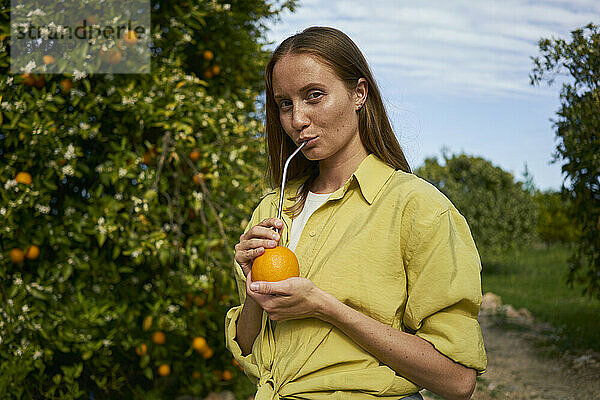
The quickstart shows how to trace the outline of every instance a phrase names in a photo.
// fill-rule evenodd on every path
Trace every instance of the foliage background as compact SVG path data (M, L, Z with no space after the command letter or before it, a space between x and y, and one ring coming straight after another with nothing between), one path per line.
M415 170L415 174L425 179L437 187L457 208L465 216L484 265L504 252L524 248L531 243L535 236L536 230L537 208L530 193L520 181L516 181L514 176L481 157L463 154L451 155L443 153L443 160L441 164L436 157L427 158L422 166Z
M561 107L554 122L558 144L553 160L562 162L562 170L566 177L562 190L563 197L567 198L567 212L569 220L576 226L575 250L569 259L569 282L583 285L585 293L600 299L600 105L600 31L597 25L591 23L583 27L572 31L570 41L561 38L541 39L538 43L540 55L532 59L534 67L530 76L531 84L538 84L544 81L551 85L557 77L566 75L569 79L562 83L560 98Z
M263 50L264 18L276 18L283 8L293 8L293 0L276 5L262 0L221 3L214 1L152 2L152 74L114 75L49 74L28 76L9 74L10 50L9 1L0 1L0 110L2 117L0 145L0 398L91 398L171 398L180 394L206 395L209 391L227 388L241 395L250 389L224 346L224 314L236 299L232 274L233 248L260 194L265 156L256 104L261 74L269 54ZM38 258L19 260L17 248L25 251L35 244L40 250ZM198 352L191 345L194 337L206 338L210 351ZM18 172L27 172L33 180L30 184L16 182ZM158 345L151 339L156 331L165 332L166 342ZM169 376L158 376L159 365L170 365ZM148 354L138 355L134 349L144 343ZM120 47L124 58L128 48Z

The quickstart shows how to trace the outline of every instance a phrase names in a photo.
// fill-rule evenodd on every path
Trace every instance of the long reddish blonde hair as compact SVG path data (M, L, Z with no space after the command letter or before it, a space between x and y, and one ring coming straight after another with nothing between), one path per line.
M328 27L309 27L301 32L285 39L274 51L265 71L266 96L267 182L273 188L280 187L285 161L297 148L280 123L278 107L274 99L272 80L274 66L280 59L289 54L307 54L313 56L332 69L345 84L349 92L355 90L357 82L361 77L366 79L368 86L367 100L359 111L359 136L368 153L373 153L393 168L410 173L411 170L400 145L393 131L378 88L367 62L359 48L346 34L334 28ZM299 153L290 161L286 177L286 183L293 179L305 176L304 184L300 192L290 199L295 201L294 205L283 210L292 219L300 213L303 207L312 183L319 174L319 163L308 159Z

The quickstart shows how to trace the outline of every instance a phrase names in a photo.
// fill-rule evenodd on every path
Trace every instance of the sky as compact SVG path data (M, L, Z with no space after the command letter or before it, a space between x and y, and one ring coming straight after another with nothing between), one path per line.
M514 175L516 180L522 180L526 164L536 187L542 190L559 190L565 176L561 171L561 161L552 162L557 143L553 122L560 107L560 80L549 86L545 83L532 87L529 76L533 67L531 57L539 56L538 39L543 38L560 38L570 40L572 30L580 28L591 22L600 25L600 0L561 1L557 0L532 1L520 0L493 1L489 0L468 0L413 2L395 0L360 1L353 0L299 0L295 12L283 12L278 21L270 21L266 39L272 43L265 47L273 49L286 38L310 26L330 26L345 32L362 51L370 66L383 97L394 130L412 169L416 169L428 157L442 158L442 151L452 154L463 153L484 158Z

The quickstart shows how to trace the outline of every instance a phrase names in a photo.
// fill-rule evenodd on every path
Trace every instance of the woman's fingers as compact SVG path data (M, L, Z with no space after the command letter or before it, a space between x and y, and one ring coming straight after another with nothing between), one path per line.
M283 226L283 222L279 219L275 218L269 218L262 221L241 235L239 243L235 245L235 259L242 267L246 276L251 268L253 260L264 253L264 248L272 248L277 247L280 235L271 228Z

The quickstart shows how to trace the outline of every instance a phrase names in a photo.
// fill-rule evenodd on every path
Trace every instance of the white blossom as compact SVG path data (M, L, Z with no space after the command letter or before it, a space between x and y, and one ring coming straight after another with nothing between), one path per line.
M63 165L62 172L66 175L70 175L70 176L74 175L74 170L72 166L70 165L65 165L64 167Z
M130 97L124 96L123 96L122 100L122 104L125 105L133 105L135 104L137 100L135 96Z
M87 72L85 71L80 71L76 69L73 72L73 80L76 81L86 77L87 76Z
M124 168L119 168L118 174L120 178L122 178L126 176L127 172L128 171Z
M37 16L46 16L46 13L42 10L39 8L38 8L34 10L29 12L26 16L26 17Z
M49 214L50 210L50 208L49 206L45 206L38 204L36 204L35 207L40 213L45 214Z
M203 194L199 192L195 191L193 192L192 193L192 194L195 200L200 201L202 201L203 197Z
M174 313L178 311L179 310L179 306L175 305L174 306L173 304L168 306L167 311L170 313Z
M64 155L64 158L67 160L71 160L69 159L75 158L75 146L74 148L73 144L69 144L67 148L67 150Z
M8 180L7 180L4 186L5 189L7 190L14 186L17 186L17 183L15 179L10 179Z
M30 61L25 67L23 70L24 72L28 74L35 68L36 68L36 64L35 61Z

